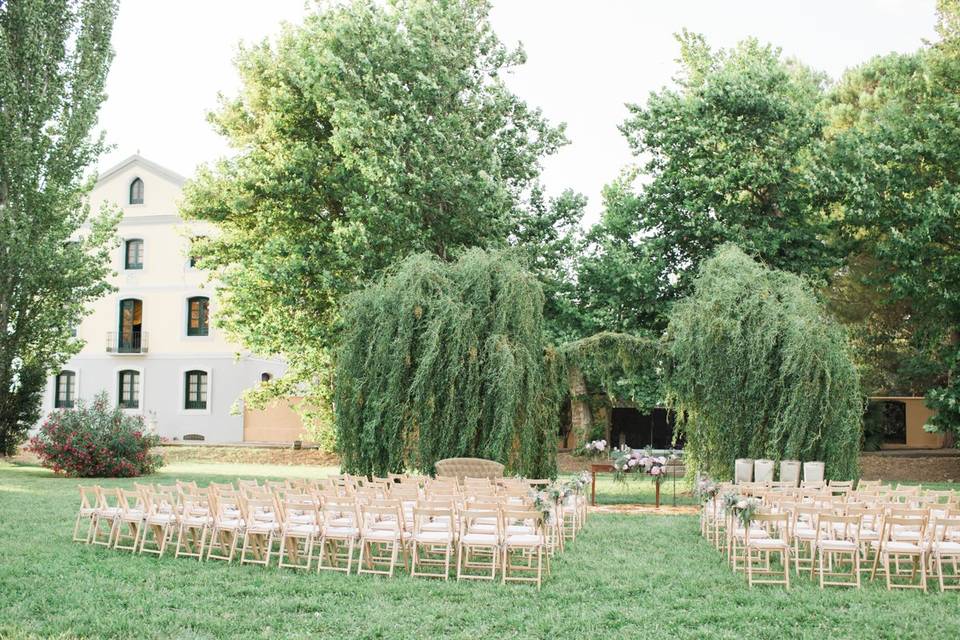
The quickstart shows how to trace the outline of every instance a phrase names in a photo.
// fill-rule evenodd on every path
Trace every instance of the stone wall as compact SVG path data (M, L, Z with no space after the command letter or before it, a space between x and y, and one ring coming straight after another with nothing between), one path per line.
M901 453L866 453L860 456L861 477L865 479L882 479L886 481L947 482L960 482L960 452L953 450L944 450L944 453L927 454Z

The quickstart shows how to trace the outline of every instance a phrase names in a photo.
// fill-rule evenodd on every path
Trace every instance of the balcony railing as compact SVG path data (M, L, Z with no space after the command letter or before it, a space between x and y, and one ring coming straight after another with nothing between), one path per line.
M140 354L148 352L149 342L147 332L138 331L108 332L106 340L106 350L108 353L131 354Z

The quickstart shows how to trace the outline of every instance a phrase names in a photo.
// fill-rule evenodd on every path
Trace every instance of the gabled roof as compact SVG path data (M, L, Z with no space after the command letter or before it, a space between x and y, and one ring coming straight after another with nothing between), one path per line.
M121 162L98 175L97 182L98 185L129 166L136 164L142 166L155 173L165 177L178 186L182 186L186 178L177 173L147 159L138 154L133 154Z

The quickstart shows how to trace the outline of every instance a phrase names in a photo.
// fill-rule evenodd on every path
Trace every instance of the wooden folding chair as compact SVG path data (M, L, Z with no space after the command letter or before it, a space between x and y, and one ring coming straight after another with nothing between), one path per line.
M457 547L457 580L465 579L480 580L494 580L501 556L502 522L499 509L496 504L481 506L475 503L466 507L460 514L460 535ZM469 573L469 570L480 570L489 571L489 575Z
M72 536L72 540L76 542L84 542L89 544L93 533L94 518L97 508L98 501L95 487L89 486L78 485L80 497L80 506L78 511ZM78 536L82 520L87 520L87 530L83 537Z
M115 493L105 491L100 485L94 485L94 491L96 498L96 505L92 519L92 532L90 538L90 544L111 547L116 527L116 521L119 516L121 509ZM112 496L113 504L109 503Z
M212 518L209 494L181 492L181 512L179 523L175 557L190 557L202 562L207 535L212 524Z
M339 571L350 574L352 568L353 554L360 532L357 500L352 497L324 499L321 508L321 534L318 559L318 571L325 570Z
M383 500L359 506L361 527L359 545L358 574L363 573L393 576L400 552L406 557L403 514L399 500Z
M320 516L316 501L312 498L307 496L287 496L281 504L283 519L283 524L280 534L280 548L278 566L299 569L309 570L311 566L314 544L320 534Z
M816 542L817 566L820 588L827 586L853 586L861 588L861 573L860 569L861 551L859 538L861 529L862 517L858 515L841 516L829 514L823 514L819 517ZM843 572L841 569L849 558L850 571ZM849 580L842 580L843 577L849 577Z
M207 560L224 560L231 563L235 555L238 542L243 534L245 522L244 523L243 499L238 492L230 492L234 495L228 495L224 492L216 497L213 507L213 521L211 527L210 540L207 551Z
M543 513L534 509L522 509L504 508L501 513L504 530L504 534L501 549L501 582L531 582L536 584L539 591L541 587L544 565L544 555L547 555L547 563L549 568L549 554L545 554L546 540L544 517Z
M140 492L116 488L117 503L121 511L115 520L112 547L117 550L136 551L140 536L141 526L146 516L145 509Z
M421 504L413 508L414 525L410 543L412 549L411 576L432 577L448 580L455 534L454 511L451 505L441 507L432 505L425 506ZM423 569L434 566L436 570Z
M282 526L281 516L275 501L272 497L268 499L248 499L241 502L244 522L242 544L240 556L240 564L257 564L265 566L269 565L275 536Z
M937 578L941 592L948 590L960 590L960 514L953 513L948 516L935 517L931 521L932 536L930 549L932 572ZM945 563L953 570L947 574L944 569Z
M139 554L148 553L162 556L177 527L176 498L173 493L155 491L142 494L146 511L144 522L141 528L141 536L139 544Z
M895 588L927 590L926 576L927 566L927 546L925 536L927 521L925 517L887 515L884 520L884 526L870 578L875 576L878 565L882 566L886 579L887 590L891 590ZM910 562L909 570L902 569L899 562L906 557ZM905 578L908 582L897 582L897 578ZM920 584L915 583L919 569Z
M783 584L789 591L790 585L790 557L789 528L790 518L785 512L776 514L753 514L745 528L745 557L748 586L752 587L755 584ZM771 560L771 554L779 554L783 569L783 580L774 579L780 572L774 569ZM769 576L768 578L755 578L754 575Z

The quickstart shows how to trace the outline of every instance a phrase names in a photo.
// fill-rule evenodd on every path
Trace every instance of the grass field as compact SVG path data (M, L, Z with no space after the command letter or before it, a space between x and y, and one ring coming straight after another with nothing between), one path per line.
M0 637L7 638L410 638L603 638L607 637L744 638L960 638L960 593L889 593L874 583L861 590L821 591L807 579L800 579L789 593L777 588L747 588L741 576L733 575L710 547L699 539L695 517L593 514L583 534L556 563L540 594L525 585L439 582L401 576L391 579L355 575L303 574L257 567L135 556L69 542L76 505L76 480L56 478L43 469L0 464ZM183 463L167 467L153 481L168 483L175 478L194 479L200 483L244 477L279 477L283 475L326 475L331 469ZM104 480L102 485L132 485L131 481Z

